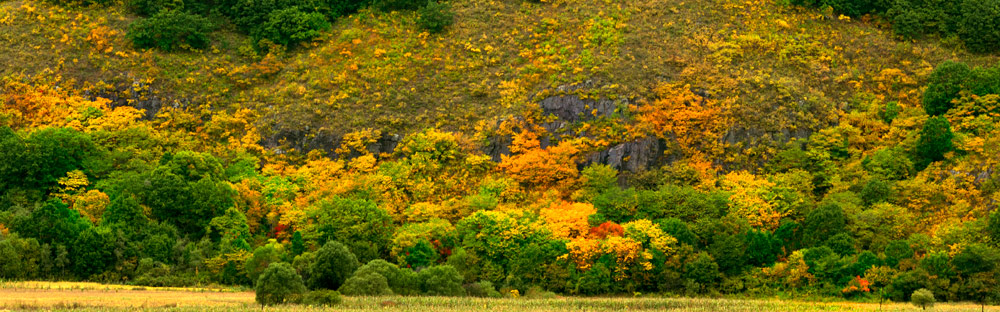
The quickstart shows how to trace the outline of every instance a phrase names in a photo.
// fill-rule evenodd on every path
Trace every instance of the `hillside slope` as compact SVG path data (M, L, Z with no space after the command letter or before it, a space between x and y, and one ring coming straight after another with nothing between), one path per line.
M0 1L0 258L0 279L67 278L149 285L252 284L270 263L289 262L312 288L336 288L353 280L346 293L380 275L395 294L491 294L490 290L548 291L576 295L653 293L835 296L905 300L917 289L928 288L941 300L999 300L1000 189L1000 71L995 54L970 54L954 39L900 40L885 20L870 16L855 18L775 1L450 0L455 24L434 35L417 27L418 12L366 9L338 18L314 40L285 47L258 42L220 14L206 15L215 26L206 49L136 50L127 36L131 24L142 19L121 3L84 7L29 0Z

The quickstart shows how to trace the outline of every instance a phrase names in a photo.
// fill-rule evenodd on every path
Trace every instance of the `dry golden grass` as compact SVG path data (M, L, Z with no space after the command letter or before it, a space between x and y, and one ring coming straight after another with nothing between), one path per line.
M335 310L352 311L574 311L793 311L919 311L917 307L904 303L888 303L881 306L873 303L839 302L812 302L781 300L704 299L694 298L578 298L567 297L546 299L505 298L501 299L428 297L345 297L343 303ZM0 311L11 310L66 310L111 311L153 310L174 311L242 311L258 309L252 292L227 292L196 290L130 289L125 286L108 286L107 290L96 287L87 288L83 287L57 289L21 288L15 289L8 282L0 290ZM980 306L969 303L947 303L936 305L932 311L980 311ZM271 311L311 311L325 309L293 305L266 308ZM25 283L21 285L101 286L105 285L86 283ZM1000 307L987 307L984 311L1000 311Z

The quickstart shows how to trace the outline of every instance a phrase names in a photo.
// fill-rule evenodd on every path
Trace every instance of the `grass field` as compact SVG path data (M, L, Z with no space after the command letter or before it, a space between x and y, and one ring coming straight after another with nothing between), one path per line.
M838 302L812 302L781 300L704 299L692 298L575 298L533 299L517 298L495 299L431 297L345 297L345 301L334 310L342 311L550 311L919 311L917 307L902 303L888 303L881 306L873 303ZM254 303L254 293L212 289L148 288L104 285L89 283L57 283L32 282L28 283L3 283L0 287L0 311L13 310L58 310L117 311L152 310L173 311L243 311L261 308ZM932 311L980 311L980 306L969 303L937 304ZM266 308L273 311L308 311L324 309L301 306L289 305ZM985 311L1000 311L1000 307L987 307Z

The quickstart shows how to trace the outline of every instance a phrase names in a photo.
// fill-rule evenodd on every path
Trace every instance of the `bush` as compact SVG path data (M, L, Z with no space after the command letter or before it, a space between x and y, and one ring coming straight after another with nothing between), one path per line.
M202 49L208 46L207 33L211 32L212 26L206 18L175 10L163 10L149 18L138 20L129 26L127 35L136 47L141 49L156 48L169 52L178 49Z
M301 278L292 267L292 266L286 263L275 263L270 265L260 276L256 283L256 301L262 305L273 305L288 302L295 302L307 291Z
M476 297L493 298L501 298L502 294L496 290L492 283L488 281L479 281L481 282L472 283L464 286L466 293L470 296Z
M402 269L396 265L381 259L375 259L357 269L354 273L355 276L370 274L377 274L385 277L389 287L394 293L402 295L414 295L419 293L419 286L414 284L412 271L404 268Z
M608 293L612 287L612 281L611 272L604 263L598 263L593 265L590 269L585 272L578 278L573 293L587 295L594 295Z
M933 307L935 300L933 293L929 290L925 288L922 288L915 291L911 296L911 303L916 306L924 310L928 307Z
M376 273L367 273L365 274L356 274L347 279L344 284L339 290L342 294L352 296L369 296L392 295L393 291L391 290L385 277Z
M418 273L418 279L420 282L420 287L425 295L438 296L465 296L465 290L462 286L463 277L455 268L449 265L441 265L427 268Z
M419 17L416 23L421 27L431 33L439 33L449 26L453 24L454 20L454 15L451 9L451 5L443 2L430 1L427 5L418 11Z
M306 305L315 306L331 306L335 305L340 304L342 300L341 295L339 292L331 290L315 290L307 293L304 297L302 303Z
M355 255L348 250L346 246L336 241L330 241L317 251L315 260L310 266L310 285L314 288L339 289L347 279L360 265Z
M268 21L272 12L286 8L290 8L298 6L302 4L300 0L236 0L229 10L228 15L234 24L245 33L251 33Z
M322 31L330 28L330 25L322 14L314 12L308 13L303 11L298 7L291 7L274 11L269 14L266 21L253 31L253 36L258 40L263 39L267 39L275 43L287 46L301 42L309 41L320 36Z

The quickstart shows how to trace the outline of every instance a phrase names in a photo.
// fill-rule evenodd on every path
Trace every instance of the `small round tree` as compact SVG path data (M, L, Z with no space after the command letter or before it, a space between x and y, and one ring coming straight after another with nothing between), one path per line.
M347 279L344 284L339 290L342 294L350 296L370 296L391 295L394 293L390 288L386 278L378 273L367 273L365 274L356 274Z
M935 300L933 293L925 288L922 288L915 291L911 296L911 303L918 307L922 308L924 311L928 307L933 307Z
M335 290L340 288L347 279L361 265L356 257L346 246L339 242L335 241L330 241L317 251L316 258L312 263L310 267L310 285L314 288L321 288Z
M449 265L441 265L427 268L418 273L418 278L421 282L421 288L426 295L437 296L464 296L466 293L464 288L462 287L463 277L455 268Z
M306 292L306 288L301 278L292 266L286 263L273 263L267 267L257 280L256 289L256 301L262 305L273 305L293 301L301 296Z

